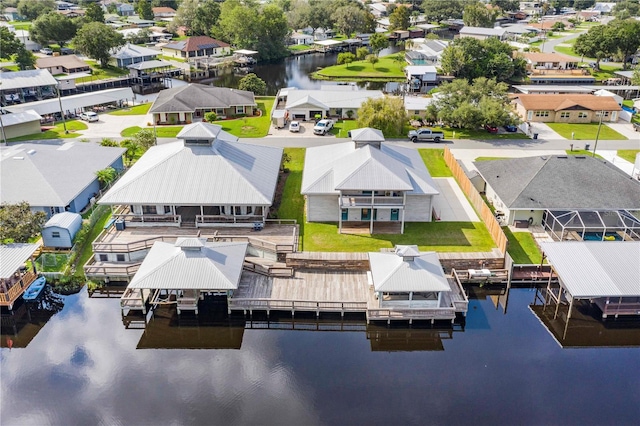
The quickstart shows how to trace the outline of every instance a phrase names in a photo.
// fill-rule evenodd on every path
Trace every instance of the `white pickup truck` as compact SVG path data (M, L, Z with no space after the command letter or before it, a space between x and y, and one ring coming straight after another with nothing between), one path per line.
M437 143L444 139L444 132L435 132L430 129L422 128L423 129L413 130L409 132L408 137L412 142L432 141Z
M319 135L323 135L323 136L327 133L332 129L334 124L333 120L327 119L323 119L319 121L318 121L314 128L313 127L314 134Z

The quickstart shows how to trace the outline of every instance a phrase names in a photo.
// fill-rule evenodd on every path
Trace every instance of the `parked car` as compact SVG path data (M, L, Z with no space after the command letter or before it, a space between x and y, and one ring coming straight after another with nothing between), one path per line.
M292 121L289 126L289 131L292 132L299 132L300 130L300 123L297 121Z
M485 125L484 127L487 132L492 133L498 133L498 128L496 126L490 125Z
M513 133L513 132L517 132L518 129L517 126L516 126L512 124L508 124L508 125L503 126L505 130L505 131Z
M95 122L99 121L99 118L97 113L91 111L87 111L80 114L80 118L85 121L91 122Z
M323 135L323 136L327 133L332 129L334 124L333 120L327 119L322 119L314 126L313 130L315 135Z
M60 53L61 55L65 55L74 54L75 52L76 51L70 48L69 48L64 47L60 49Z
M49 48L42 48L41 50L40 48L40 53L48 55L52 55L53 54L53 50Z
M437 143L444 139L444 133L440 131L434 131L430 129L426 128L422 128L417 130L413 130L409 132L408 137L412 142L432 141Z

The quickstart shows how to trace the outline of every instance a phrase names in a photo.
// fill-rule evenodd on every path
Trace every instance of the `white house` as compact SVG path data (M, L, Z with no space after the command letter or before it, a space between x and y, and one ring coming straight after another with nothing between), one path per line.
M436 186L419 154L415 149L402 147L385 143L383 134L378 130L366 128L350 131L352 141L333 145L309 148L306 151L301 190L306 199L306 213L308 222L338 222L340 233L344 226L368 226L370 233L375 233L375 224L384 223L395 232L404 233L404 222L430 222L432 218L432 198L439 193Z
M325 85L319 90L302 90L295 88L288 88L280 89L277 95L276 107L273 111L285 110L285 116L290 119L297 120L311 120L318 115L342 118L356 118L358 110L367 99L378 99L385 96L381 90L360 90L354 85Z
M437 85L437 71L435 66L421 65L410 65L405 67L405 75L411 91L414 92L424 92L428 91Z
M309 45L313 44L314 40L313 36L305 33L298 32L294 32L290 37L292 44L297 45Z
M474 27L468 26L464 26L459 33L459 37L472 37L480 40L484 40L488 38L493 37L497 38L501 40L504 38L506 31L505 29L500 27L492 28Z

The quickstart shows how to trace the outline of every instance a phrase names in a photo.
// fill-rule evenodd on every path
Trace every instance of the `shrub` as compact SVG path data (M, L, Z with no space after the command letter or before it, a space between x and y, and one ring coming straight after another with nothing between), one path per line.
M206 121L209 122L213 122L217 120L218 118L217 114L215 112L211 111L212 112L206 112L204 116Z

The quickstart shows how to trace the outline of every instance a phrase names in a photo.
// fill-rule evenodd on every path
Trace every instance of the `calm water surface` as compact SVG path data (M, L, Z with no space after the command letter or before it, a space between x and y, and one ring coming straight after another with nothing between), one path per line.
M89 298L84 290L81 294L55 299L45 311L22 312L23 319L13 323L4 319L0 353L1 425L178 424L260 424L267 425L364 424L402 424L637 425L640 412L640 328L622 330L625 347L562 348L529 308L535 297L532 289L511 290L507 314L488 299L472 300L464 330L386 329L352 321L335 328L350 328L358 331L320 331L249 329L267 325L263 322L209 327L187 319L178 327L174 317L158 314L145 330L124 328L117 298ZM315 327L312 320L296 323L296 327ZM602 330L594 332L593 342L601 342ZM5 348L10 338L14 348Z

